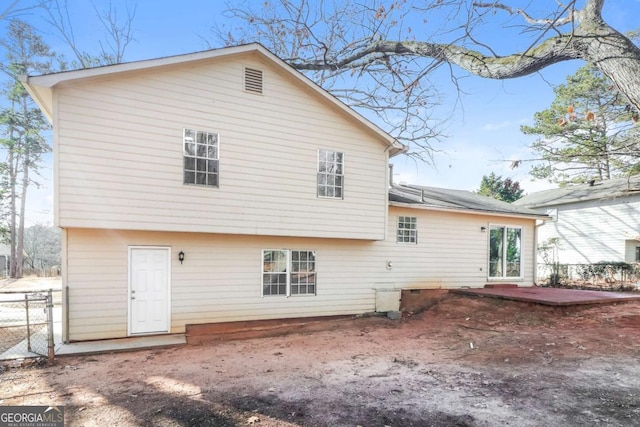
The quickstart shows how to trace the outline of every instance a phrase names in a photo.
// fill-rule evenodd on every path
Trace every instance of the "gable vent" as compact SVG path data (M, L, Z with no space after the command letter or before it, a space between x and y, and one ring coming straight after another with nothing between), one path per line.
M244 89L249 92L260 94L264 93L263 92L263 71L250 68L245 68L244 81Z

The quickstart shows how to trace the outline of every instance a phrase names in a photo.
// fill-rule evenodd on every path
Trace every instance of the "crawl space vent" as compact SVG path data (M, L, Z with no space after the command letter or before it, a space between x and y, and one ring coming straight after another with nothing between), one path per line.
M245 91L259 94L263 94L263 71L250 68L245 68L244 83L244 87Z

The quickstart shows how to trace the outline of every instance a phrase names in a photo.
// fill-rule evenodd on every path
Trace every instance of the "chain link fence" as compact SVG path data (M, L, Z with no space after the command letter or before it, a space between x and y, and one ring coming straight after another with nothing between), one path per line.
M30 356L37 355L46 356L53 360L53 318L52 313L53 301L52 290L39 292L0 292L0 359L13 358L19 356Z

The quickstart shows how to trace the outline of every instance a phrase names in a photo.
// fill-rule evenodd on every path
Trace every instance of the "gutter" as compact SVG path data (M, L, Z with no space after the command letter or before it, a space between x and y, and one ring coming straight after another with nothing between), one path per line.
M388 204L390 206L401 207L413 209L419 209L436 211L461 213L479 215L489 215L503 217L514 217L545 221L551 218L547 214L542 214L538 215L528 214L490 211L486 210L476 210L468 209L450 208L438 207L426 205L421 205L413 203L406 203L389 201Z

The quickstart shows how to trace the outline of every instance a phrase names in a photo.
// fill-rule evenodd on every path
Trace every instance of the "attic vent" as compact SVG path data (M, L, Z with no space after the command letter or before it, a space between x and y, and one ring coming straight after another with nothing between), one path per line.
M250 68L245 68L244 73L244 87L245 91L259 94L263 94L263 71Z

